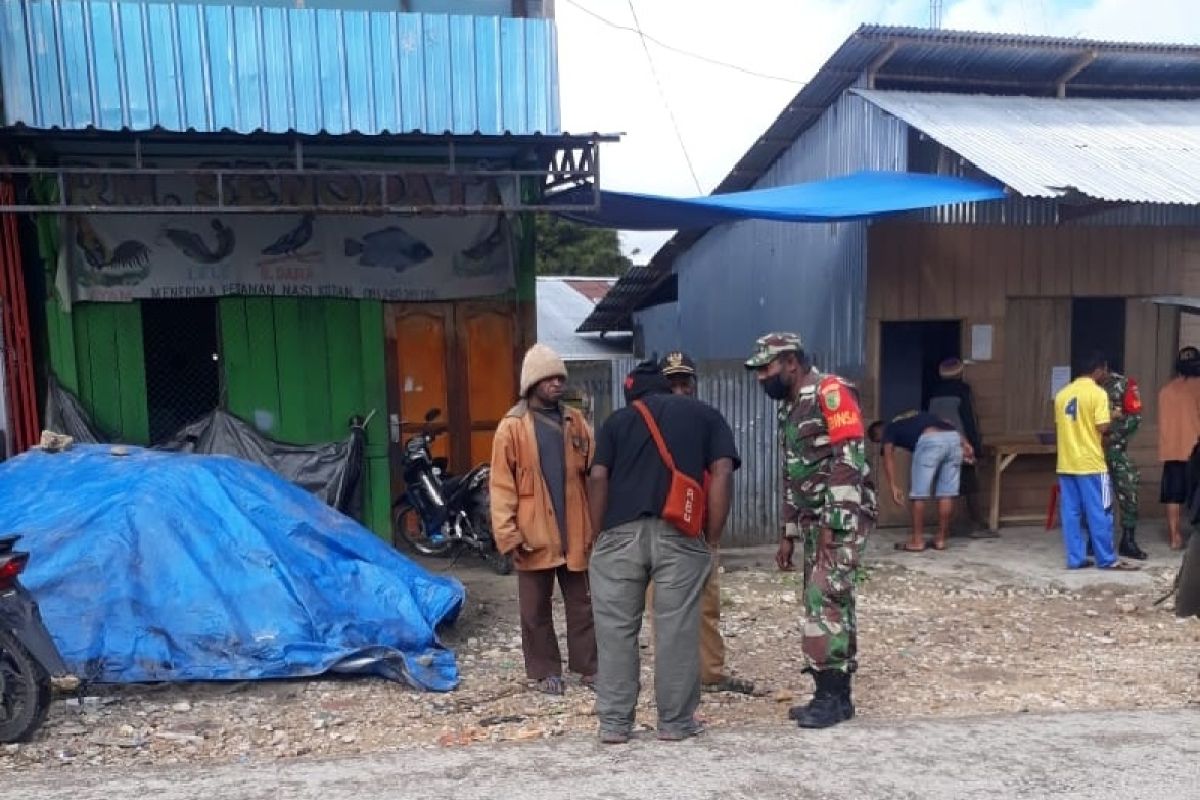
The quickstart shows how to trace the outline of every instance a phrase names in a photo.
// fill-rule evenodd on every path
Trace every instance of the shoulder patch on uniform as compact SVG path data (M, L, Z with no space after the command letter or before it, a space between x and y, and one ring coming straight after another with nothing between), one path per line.
M819 385L818 392L819 404L828 429L830 442L834 444L857 438L862 439L865 433L862 416L856 399L841 380L833 376L823 378Z

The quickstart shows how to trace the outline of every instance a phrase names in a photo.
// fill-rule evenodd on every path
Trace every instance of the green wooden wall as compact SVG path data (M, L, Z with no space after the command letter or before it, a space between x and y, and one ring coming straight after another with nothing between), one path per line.
M138 304L84 304L75 306L70 314L63 313L55 299L47 303L47 321L51 363L61 383L77 395L99 429L116 440L137 444L148 444L149 434L141 313Z
M338 440L348 436L350 416L375 413L367 427L364 523L378 535L390 539L391 531L383 309L381 302L332 299L224 298L219 303L226 409L253 424L264 424L264 433L283 442L302 444ZM47 333L51 366L62 384L77 395L99 428L111 437L130 443L147 444L149 436L141 314L139 303L83 303L65 313L56 299L47 301Z
M390 476L388 458L387 395L382 302L315 298L256 298L234 297L220 300L220 323L227 410L261 428L274 439L298 444L337 440L347 436L350 416L374 413L367 427L364 522L379 535L390 538Z

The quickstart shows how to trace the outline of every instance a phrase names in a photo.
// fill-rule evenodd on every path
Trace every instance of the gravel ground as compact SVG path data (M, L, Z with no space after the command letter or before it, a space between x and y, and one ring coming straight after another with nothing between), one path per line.
M1175 571L1167 565L1152 567L1135 587L1100 582L1074 587L980 579L974 571L922 571L919 560L876 560L860 593L860 670L856 683L856 703L862 718L955 717L1011 712L1180 708L1200 704L1200 620L1175 620L1168 607L1150 604L1165 591ZM516 623L515 580L460 565L471 598L458 626L446 633L446 642L459 652L463 681L458 691L441 695L420 693L377 679L353 679L93 688L82 698L58 699L34 743L0 748L0 772L91 765L141 766L197 762L258 762L307 756L341 756L424 747L455 747L483 741L538 740L594 728L593 695L575 682L561 699L539 695L524 680ZM764 552L734 559L722 577L723 624L731 669L759 684L759 696L705 695L700 714L711 728L735 728L782 721L788 704L807 698L812 681L801 673L796 576L773 571ZM638 721L649 727L653 722L652 691L646 691ZM644 651L644 687L652 687L649 646Z

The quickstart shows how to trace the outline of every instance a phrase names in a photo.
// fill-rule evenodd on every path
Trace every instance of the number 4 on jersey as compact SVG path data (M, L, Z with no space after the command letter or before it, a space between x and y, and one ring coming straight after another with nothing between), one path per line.
M1063 412L1073 421L1077 421L1078 415L1078 405L1077 398L1073 397L1068 400Z

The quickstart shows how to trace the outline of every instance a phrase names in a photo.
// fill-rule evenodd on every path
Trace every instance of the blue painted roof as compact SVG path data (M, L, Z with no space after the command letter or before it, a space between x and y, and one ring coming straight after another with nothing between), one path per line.
M0 0L0 98L4 125L67 129L137 130L333 133L560 133L556 37L553 20L351 10L128 2L121 0Z

